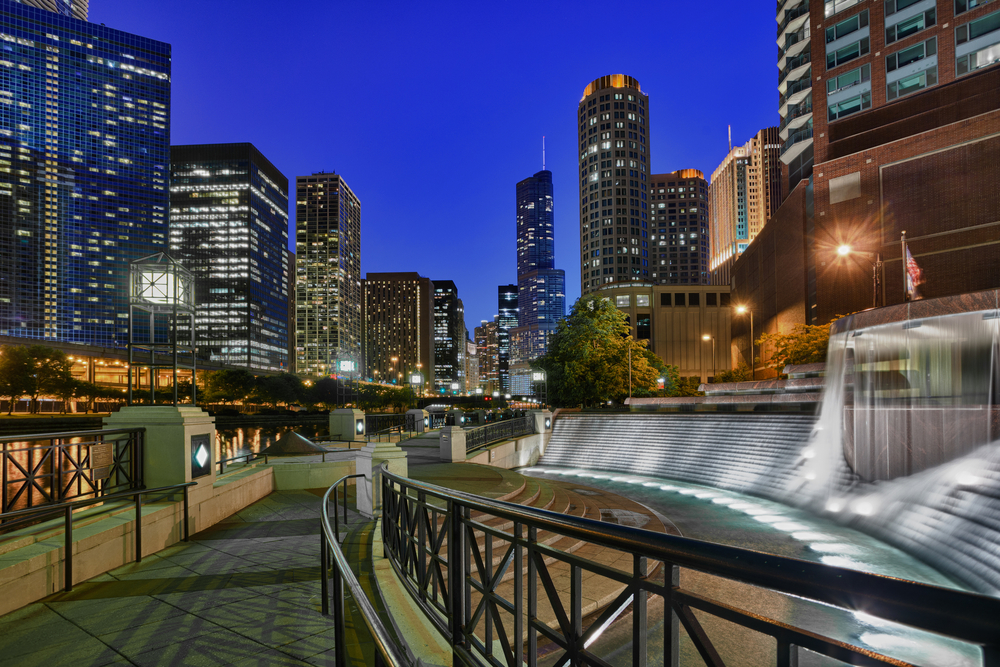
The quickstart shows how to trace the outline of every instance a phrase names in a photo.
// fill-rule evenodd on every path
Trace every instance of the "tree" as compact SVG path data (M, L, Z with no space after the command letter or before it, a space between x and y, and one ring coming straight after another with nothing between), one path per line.
M606 298L588 295L577 301L568 317L559 322L557 330L550 339L548 353L535 361L532 367L544 370L547 376L549 402L555 406L587 405L614 399L621 400L629 394L630 368L632 395L654 392L657 388L657 379L665 369L661 361L646 348L646 341L636 341L631 336L625 315Z
M790 364L794 365L824 362L826 358L829 341L830 325L812 325L798 324L789 333L762 334L756 343L762 347L769 344L773 347L769 365L777 370L779 375L785 366Z
M740 361L739 365L735 369L718 372L715 376L715 383L744 382L750 380L752 375L750 367L744 361Z
M23 396L30 395L34 390L36 380L34 372L32 355L26 346L9 346L4 348L0 357L0 396L10 399L8 415L12 413L14 406Z
M256 377L244 369L229 369L205 373L205 399L210 402L234 403L238 401L244 401L249 397L256 387Z

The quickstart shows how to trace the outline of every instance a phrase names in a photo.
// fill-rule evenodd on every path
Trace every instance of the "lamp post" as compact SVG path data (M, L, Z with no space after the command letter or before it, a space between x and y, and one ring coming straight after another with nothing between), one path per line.
M419 391L423 384L423 377L422 373L418 370L418 371L411 373L409 378L411 386L412 386L415 394L419 395Z
M838 247L837 252L839 256L846 257L852 254L860 255L869 263L872 268L873 282L873 307L876 308L881 305L881 288L883 268L883 262L881 253L877 251L873 253L861 252L854 251L850 245L845 244ZM869 257L874 256L874 261Z
M541 403L547 405L547 375L545 371L532 371L532 381L535 383L542 383L543 387L543 393L541 399Z
M133 403L133 370L137 367L135 352L148 353L148 365L151 404L155 403L156 382L159 368L171 369L173 378L173 406L178 405L178 368L191 370L191 401L196 403L195 304L193 274L166 253L157 253L132 261L129 267L128 389L127 393L128 405ZM144 341L137 340L137 315L140 311L148 315L148 331ZM181 318L186 318L185 340L180 339ZM162 338L165 318L166 340Z
M716 348L716 340L714 336L709 334L705 334L702 336L702 340L707 342L707 341L711 340L712 344L713 376L713 380L717 373Z
M753 311L746 305L739 305L736 309L737 314L743 315L749 313L750 327L750 362L752 373L752 379L755 380L755 368L754 345Z

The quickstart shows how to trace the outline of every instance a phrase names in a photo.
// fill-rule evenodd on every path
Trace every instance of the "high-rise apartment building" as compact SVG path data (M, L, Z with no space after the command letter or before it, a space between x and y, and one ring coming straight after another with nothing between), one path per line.
M557 323L565 316L565 271L554 268L554 204L551 172L544 170L516 184L516 213L518 326L511 331L510 372L522 381L514 381L513 391L517 393L530 393L530 361L547 352L549 336L556 330Z
M167 250L171 55L171 45L21 4L4 1L0 6L0 32L5 36L0 98L9 101L0 108L0 216L0 335L95 345L108 348L125 347L128 334L128 264L132 260Z
M501 393L511 393L510 371L512 352L512 341L511 334L518 326L519 321L518 306L518 287L514 285L503 285L498 287L497 346L497 374Z
M295 253L290 249L286 249L286 258L288 271L286 280L288 297L287 302L287 325L289 334L287 338L288 344L288 372L293 373L298 373L295 364L296 360L295 343L295 330L296 332L295 319L296 315L295 308L296 281L295 258Z
M756 236L776 210L781 201L781 177L780 146L777 126L760 131L744 145L732 148L712 176L709 188L710 220L710 265L712 285L729 285L732 264Z
M237 143L171 146L170 183L170 253L194 274L197 314L195 339L200 357L216 364L274 371L289 369L288 284L288 179L250 143Z
M708 184L700 170L686 169L673 172L649 176L650 234L649 242L653 267L649 282L656 284L710 284L709 268L709 209Z
M812 169L788 192L777 212L732 268L733 300L756 306L754 334L787 330L799 323L826 325L835 315L904 302L902 235L905 230L909 253L922 271L921 297L934 298L1000 287L1000 251L994 226L1000 218L1000 200L996 196L1000 167L1000 3L962 0L825 1L790 0L778 6L778 39L785 58L810 59L811 74L802 77L781 65L782 117L782 159L794 173L795 162L787 159L807 139L813 150ZM748 321L734 319L734 341L744 359L750 356ZM811 84L811 103L807 109L799 99Z
M454 282L449 280L434 280L434 367L433 388L436 393L450 393L454 391L464 391L465 370L464 365L466 330L464 320L464 306L458 295L458 289Z
M359 200L340 175L320 172L296 178L296 365L298 374L313 375L327 375L333 372L336 361L350 359L360 368L362 360L362 296L360 266L361 244L361 206Z
M779 56L778 62L779 76L779 137L781 142L780 159L786 165L789 180L788 191L804 178L808 178L811 174L814 157L813 136L813 100L812 89L813 81L810 0L790 0L778 3L777 10ZM844 0L827 1L827 5L846 4ZM868 50L870 45L858 43L858 49ZM813 6L823 5L813 0ZM846 0L855 5L858 0Z
M466 351L465 356L465 387L467 393L474 394L477 388L481 388L479 376L479 368L478 351L476 342L470 339L466 339L465 342Z
M433 386L434 364L434 286L429 279L413 272L401 273L368 273L363 283L364 293L364 357L363 374L372 380L398 384L409 384L412 373L417 370L423 375L426 386Z
M638 81L628 76L617 74L600 77L587 86L578 107L581 259L581 293L585 294L610 283L628 281L649 281L651 272L648 264L647 195L650 158L648 96L641 92Z
M491 395L494 391L500 391L497 370L498 358L497 347L497 334L498 328L496 319L493 321L481 320L481 326L474 328L479 366L479 381L486 394Z
M89 0L14 0L15 2L39 8L65 16L74 18L85 21L88 21L88 8Z

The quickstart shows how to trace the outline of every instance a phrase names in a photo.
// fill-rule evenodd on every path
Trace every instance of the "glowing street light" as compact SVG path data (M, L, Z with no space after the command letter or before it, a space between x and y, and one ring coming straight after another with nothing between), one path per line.
M850 245L845 244L837 247L837 254L842 257L846 257L852 255L859 255L867 261L872 268L873 274L873 307L880 307L881 287L883 268L883 262L881 252L876 252L872 253L860 251L854 251Z
M735 312L739 315L743 315L749 313L750 325L751 361L752 379L755 380L755 367L754 340L753 311L746 305L738 305Z
M713 379L717 373L716 350L716 340L714 336L709 334L704 334L701 339L706 342L711 340L712 344L713 373Z

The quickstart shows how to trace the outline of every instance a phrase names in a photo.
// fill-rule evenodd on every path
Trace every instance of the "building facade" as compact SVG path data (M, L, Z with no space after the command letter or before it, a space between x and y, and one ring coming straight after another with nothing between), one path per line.
M498 342L497 338L498 326L495 318L494 321L481 320L481 325L474 329L476 342L479 368L479 382L485 393L489 395L500 390L498 378Z
M785 327L800 323L824 325L836 316L872 307L905 302L902 238L904 230L910 254L923 273L918 296L934 298L1000 287L1000 244L996 243L1000 204L996 196L1000 158L1000 5L960 0L891 1L882 3L838 0L810 4L803 0L778 7L778 37L786 52L811 53L811 108L786 125L811 126L812 169L796 183L763 232L771 240L757 238L733 267L733 297L756 307L756 326ZM782 162L797 146L791 134L782 147ZM733 337L747 339L746 323L737 319ZM795 34L812 32L823 39L801 40ZM785 105L789 77L780 78ZM801 245L785 242L800 237Z
M478 390L482 391L479 376L479 364L477 343L470 339L465 340L466 351L465 356L465 391L469 394L475 394Z
M777 12L779 56L778 60L779 118L780 159L785 166L788 182L783 192L787 193L803 179L811 176L814 158L813 135L813 45L811 25L816 25L810 11L810 0L792 0L778 4ZM812 5L819 8L820 21L828 5L832 13L838 5L856 4L857 0L828 0L824 3L813 0Z
M129 261L167 250L171 57L171 45L18 3L4 2L0 7L0 32L5 37L0 97L9 103L0 105L0 301L0 336L67 342L107 348L122 348L128 343Z
M287 339L288 345L288 372L293 373L298 373L295 364L296 360L295 343L296 343L295 334L296 329L295 320L296 315L295 308L296 280L296 270L295 253L290 249L286 248L287 273L286 280L286 288L288 296L287 303L287 319L288 335Z
M195 340L200 358L220 364L256 370L285 371L289 370L288 281L288 179L250 143L171 146L170 181L170 253L194 274L197 313Z
M362 299L360 265L361 245L361 202L340 175L321 172L296 178L296 368L300 375L322 376L331 374L337 361L348 358L360 367L362 359Z
M652 261L652 281L656 284L710 284L709 263L709 206L708 183L700 170L685 169L663 174L651 175L649 183L650 211L650 253Z
M554 205L551 172L543 170L517 184L516 193L518 304L518 326L512 333L512 365L525 368L530 361L547 352L549 336L555 331L558 321L565 317L565 272L554 267Z
M760 130L746 145L733 147L712 175L709 190L710 223L709 228L710 246L709 266L713 285L729 285L732 263L744 251L774 213L781 201L781 177L780 146L777 126Z
M89 0L15 0L15 2L39 8L65 16L70 17L84 21L88 21L88 8Z
M497 344L497 375L501 393L511 393L510 373L512 358L512 332L517 329L519 321L518 304L518 287L514 285L503 285L498 287Z
M648 215L647 196L650 159L649 142L649 101L633 77L618 74L600 77L587 86L578 107L578 127L580 194L581 295L615 282L649 281L651 277L648 254Z
M434 367L434 287L430 280L414 272L401 273L368 273L364 282L364 354L363 375L373 381L395 384L409 384L413 373L418 372L423 375L425 388L433 385Z
M608 286L598 291L598 295L611 299L619 309L626 314L633 338L648 341L648 346L665 364L677 366L681 379L710 382L718 372L731 369L731 343L730 334L733 315L729 288L725 286L682 286L642 284Z
M435 393L444 394L465 391L465 370L464 365L466 332L464 320L464 306L458 295L458 289L454 282L449 280L433 280L434 316L434 366L433 389Z

